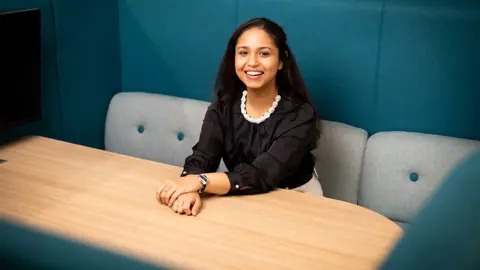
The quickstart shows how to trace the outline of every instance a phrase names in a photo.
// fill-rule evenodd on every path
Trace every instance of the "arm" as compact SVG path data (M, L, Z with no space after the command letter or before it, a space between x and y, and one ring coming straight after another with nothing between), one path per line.
M172 205L180 194L197 191L203 186L198 180L198 174L205 173L209 173L217 171L222 157L224 144L223 117L223 109L221 105L221 101L217 100L211 104L208 108L203 121L199 141L192 147L193 153L185 159L184 167L179 179L175 181L168 180L161 184L157 191L156 195L158 201L164 204Z
M204 174L208 177L209 181L204 190L206 193L222 195L226 194L230 191L231 187L230 181L228 176L227 173L221 172L216 172L214 173L206 173ZM186 178L188 182L189 181L197 183L195 190L200 190L202 187L201 183L198 180L198 175L189 175L184 178Z
M230 189L230 182L226 173L221 172L217 172L223 152L224 140L222 112L222 108L219 100L210 106L206 113L199 140L197 144L193 148L193 154L186 158L183 171L181 177L187 178L186 181L191 181L198 184L196 191L202 187L198 179L199 174L206 174L209 179L209 184L205 187L205 192L213 194L226 194Z
M184 177L192 174L197 175L203 173L216 172L219 166L222 157L224 144L224 136L222 116L222 109L220 105L220 101L216 101L209 106L204 118L199 140L192 148L193 153L185 159L185 161L181 177Z

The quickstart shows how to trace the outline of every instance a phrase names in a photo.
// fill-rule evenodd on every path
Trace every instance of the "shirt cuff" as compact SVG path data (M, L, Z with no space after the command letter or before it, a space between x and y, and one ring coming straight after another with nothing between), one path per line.
M240 191L244 186L243 183L242 178L239 172L233 171L229 172L226 172L230 182L230 192L232 193Z
M200 169L183 169L182 173L181 173L180 177L184 177L188 175L193 175L191 174L198 175L204 173L204 171Z

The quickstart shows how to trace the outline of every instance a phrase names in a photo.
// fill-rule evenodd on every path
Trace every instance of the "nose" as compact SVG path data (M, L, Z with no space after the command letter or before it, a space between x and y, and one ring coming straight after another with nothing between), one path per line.
M256 54L250 54L248 59L247 64L250 66L254 66L258 65L257 56Z

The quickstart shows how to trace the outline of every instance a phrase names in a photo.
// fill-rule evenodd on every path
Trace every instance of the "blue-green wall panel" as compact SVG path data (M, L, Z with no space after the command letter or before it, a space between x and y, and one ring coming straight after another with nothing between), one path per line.
M289 43L297 59L300 68L322 118L339 121L368 129L373 128L372 113L374 108L376 63L378 47L378 38L382 5L381 1L343 1L281 0L244 0L239 2L238 11L238 24L254 17L267 17L280 24L286 32Z
M454 0L432 1L413 0L407 1L392 0L386 2L382 33L381 52L379 61L378 100L374 122L376 127L371 131L392 130L415 131L476 139L480 141L480 2L469 0L458 1Z
M62 112L64 123L64 140L71 142L98 148L104 148L104 131L106 115L109 103L113 95L121 89L118 20L118 0L94 0L72 1L54 0L58 50L60 95L62 104Z
M0 12L24 9L37 8L41 8L41 21L42 25L41 30L41 36L42 86L42 120L24 125L1 132L0 133L0 142L10 140L19 137L29 135L39 135L58 139L62 138L60 110L58 95L57 70L55 43L55 36L53 19L53 15L49 0L2 0L0 3Z
M104 121L109 100L120 88L124 91L147 91L206 100L211 100L211 91L215 74L229 36L237 25L253 16L267 16L281 23L286 30L302 71L323 118L345 122L367 129L371 133L384 130L406 130L480 139L480 51L480 2L472 0L413 1L353 1L272 0L254 1L188 1L122 0L118 1L2 0L0 6L1 11L38 7L42 9L42 88L43 120L0 133L0 141L29 134L37 134L101 148L103 144Z
M228 39L235 26L235 1L231 0L218 1L214 0L201 1L155 0L120 0L120 29L122 72L122 91L145 91L205 100L211 100L212 96L213 82L222 56L225 50Z
M379 131L398 130L421 132L468 138L480 139L479 41L480 37L479 16L479 2L472 0L455 1L451 0L431 1L409 0L405 1L315 0L270 0L190 1L120 0L120 29L122 72L122 91L147 91L206 100L212 99L210 92L218 65L228 39L235 27L251 17L264 16L279 22L285 29L301 70L323 119L339 121L366 129L371 134Z

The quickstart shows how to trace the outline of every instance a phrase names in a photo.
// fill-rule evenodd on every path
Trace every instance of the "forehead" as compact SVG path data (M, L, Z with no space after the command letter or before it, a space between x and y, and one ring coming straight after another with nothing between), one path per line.
M276 46L273 40L267 32L262 29L257 28L253 28L247 30L241 34L237 41L236 47L242 47L240 46L251 47L266 47L275 48Z

